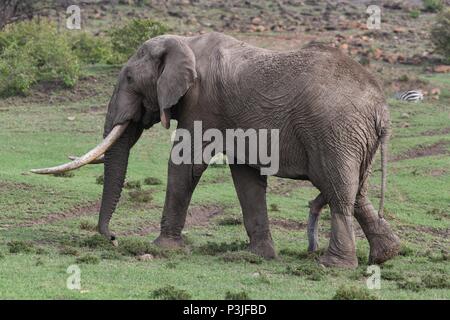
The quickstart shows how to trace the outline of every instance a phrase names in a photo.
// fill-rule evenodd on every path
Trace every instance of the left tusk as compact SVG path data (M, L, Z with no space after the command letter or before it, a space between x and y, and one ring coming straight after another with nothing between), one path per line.
M104 155L102 155L100 156L94 160L89 163L90 164L103 164L104 162ZM81 157L73 156L68 156L69 159L73 161L76 160L77 160Z
M115 126L104 140L98 145L93 149L81 157L74 160L69 163L63 164L55 167L38 169L32 169L30 172L40 174L51 174L60 173L80 168L80 167L90 163L95 160L106 152L120 137L128 126L129 122Z

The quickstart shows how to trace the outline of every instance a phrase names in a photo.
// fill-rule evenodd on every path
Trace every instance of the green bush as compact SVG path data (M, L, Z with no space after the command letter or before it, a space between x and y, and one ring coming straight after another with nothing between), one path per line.
M411 12L410 10L410 14L409 12L411 18L416 19L420 16L420 11L418 10L412 10Z
M443 1L441 0L423 0L423 7L424 11L429 12L438 12L442 10L443 8Z
M80 66L77 57L72 51L67 37L63 33L58 33L55 24L45 20L38 22L33 20L9 25L0 34L0 96L6 96L20 94L26 94L31 86L35 83L41 81L60 81L65 85L69 87L74 86L78 79L80 71Z
M97 36L91 34L86 32L75 32L73 35L71 31L70 36L71 48L74 53L78 58L81 61L86 64L104 63L108 63L111 61L112 57L111 45L107 39Z
M133 19L124 26L114 27L109 33L111 40L112 49L114 53L113 61L120 63L126 61L136 50L144 42L149 39L165 33L167 29L163 24L149 19Z
M436 47L436 51L444 56L446 60L450 63L450 8L438 15L436 22L433 27L431 31L431 39Z

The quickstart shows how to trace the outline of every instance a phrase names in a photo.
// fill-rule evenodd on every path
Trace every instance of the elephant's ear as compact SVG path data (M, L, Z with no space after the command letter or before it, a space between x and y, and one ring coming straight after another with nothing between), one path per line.
M182 40L174 38L167 38L164 42L162 54L160 58L161 62L160 67L161 72L157 82L157 89L158 103L160 108L161 120L162 125L168 129L170 126L170 108L176 104L185 94L192 85L197 77L195 56L191 49Z

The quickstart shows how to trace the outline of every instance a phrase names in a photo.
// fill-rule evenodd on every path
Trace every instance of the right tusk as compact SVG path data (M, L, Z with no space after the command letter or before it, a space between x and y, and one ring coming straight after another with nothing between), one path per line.
M36 169L31 170L32 173L43 174L51 174L60 173L76 169L81 167L94 161L105 153L118 139L122 134L128 126L129 122L115 126L104 140L98 145L93 149L81 157L77 158L71 162L57 166L48 168Z
M104 155L102 155L100 156L89 163L90 164L103 164L104 162ZM69 159L73 161L74 160L76 160L80 158L81 157L73 156L68 156Z

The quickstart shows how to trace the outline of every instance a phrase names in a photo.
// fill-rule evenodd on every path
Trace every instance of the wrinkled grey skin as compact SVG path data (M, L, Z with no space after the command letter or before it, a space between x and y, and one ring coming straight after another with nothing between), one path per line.
M322 193L312 202L308 230L311 251L317 250L317 223L321 208L328 203L331 209L331 235L328 251L319 259L325 266L357 267L353 226L353 214L357 219L370 243L370 262L381 263L398 253L399 242L386 221L378 216L367 196L367 183L371 163L378 147L387 134L389 115L381 88L370 74L358 64L335 49L319 45L313 45L295 52L278 52L257 48L220 33L212 33L194 37L162 36L150 40L143 44L123 68L108 108L104 132L105 137L115 125L133 121L124 134L105 155L105 179L99 222L99 232L114 240L108 226L121 192L125 177L130 149L139 138L144 128L148 128L161 120L167 128L170 118L178 120L178 127L193 131L193 120L203 120L203 129L263 128L280 130L280 166L277 176L311 181ZM270 231L265 198L267 179L259 173L259 166L229 165L244 217L244 224L250 240L250 250L266 258L276 257ZM207 164L190 165L186 164L176 165L169 161L166 197L161 224L161 233L154 243L166 247L177 247L183 245L181 234L192 194Z

